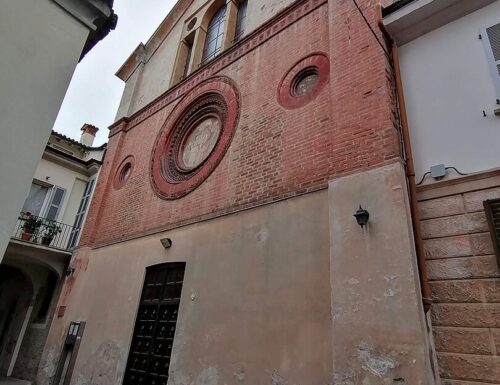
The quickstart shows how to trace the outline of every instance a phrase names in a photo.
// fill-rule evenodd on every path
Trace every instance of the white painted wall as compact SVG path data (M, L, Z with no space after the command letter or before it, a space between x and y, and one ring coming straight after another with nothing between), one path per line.
M447 166L453 166L462 172L470 173L500 167L500 117L495 117L492 111L500 106L496 105L497 95L483 42L478 37L481 28L500 23L500 0L490 5L418 38L400 47L400 55L402 74L418 181L430 166L443 163ZM483 110L487 112L487 117L483 117Z
M0 262L3 256L17 218L30 187L36 166L41 157L52 127L87 37L89 30L50 0L0 0L0 193Z

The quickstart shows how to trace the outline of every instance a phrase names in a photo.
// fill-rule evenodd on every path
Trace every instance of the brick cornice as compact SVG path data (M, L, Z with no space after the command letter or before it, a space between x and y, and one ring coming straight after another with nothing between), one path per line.
M246 37L221 54L206 65L200 68L178 84L168 90L160 96L129 117L118 121L109 127L110 131L109 138L123 130L127 131L133 128L188 92L194 87L203 81L211 77L261 45L271 38L284 30L328 1L329 0L300 0L295 3L264 24Z

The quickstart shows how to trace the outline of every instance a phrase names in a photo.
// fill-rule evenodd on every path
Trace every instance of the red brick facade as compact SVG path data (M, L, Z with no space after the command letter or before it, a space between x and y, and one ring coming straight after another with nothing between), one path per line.
M399 137L396 129L390 66L384 52L375 39L352 1L301 0L195 73L183 82L131 117L117 122L112 129L106 157L82 239L81 245L104 244L173 227L178 225L326 187L328 181L338 176L396 161L399 157ZM223 159L211 175L196 189L181 199L170 201L164 200L156 194L150 182L151 158L157 136L182 96L205 79L216 75L230 78L237 87L240 98L239 120L234 137ZM278 102L277 95L280 82L293 65L315 52L324 52L330 62L328 84L305 106L294 109L285 109ZM113 178L119 166L128 155L135 158L134 169L124 186L118 190L112 187ZM377 25L380 15L379 5L369 1L360 1L361 6L373 26Z

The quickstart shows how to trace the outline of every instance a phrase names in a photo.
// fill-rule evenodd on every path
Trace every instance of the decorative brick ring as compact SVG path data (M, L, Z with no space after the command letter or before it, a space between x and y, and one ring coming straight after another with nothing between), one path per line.
M113 181L113 186L115 189L119 189L124 186L128 179L129 179L135 165L135 158L131 155L129 155L121 162L115 174Z
M232 140L239 116L239 93L230 78L218 77L207 80L199 85L184 97L174 109L168 118L157 138L153 152L151 163L151 180L154 190L161 198L173 200L183 197L198 187L214 170L223 158Z
M304 106L315 98L327 83L329 79L329 73L330 69L329 60L326 54L319 52L310 55L302 59L291 68L282 79L279 85L278 92L278 100L281 106L287 109L294 109Z

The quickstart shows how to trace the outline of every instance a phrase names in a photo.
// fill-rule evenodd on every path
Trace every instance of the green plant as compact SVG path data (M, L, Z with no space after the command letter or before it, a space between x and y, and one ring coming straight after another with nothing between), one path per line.
M48 221L48 222L44 224L43 236L48 238L52 238L62 231L61 227L58 225L53 221Z
M26 233L32 234L36 234L43 223L42 219L39 219L38 217L31 215L32 214L28 212L23 215L22 220L24 221L22 225L22 230Z

